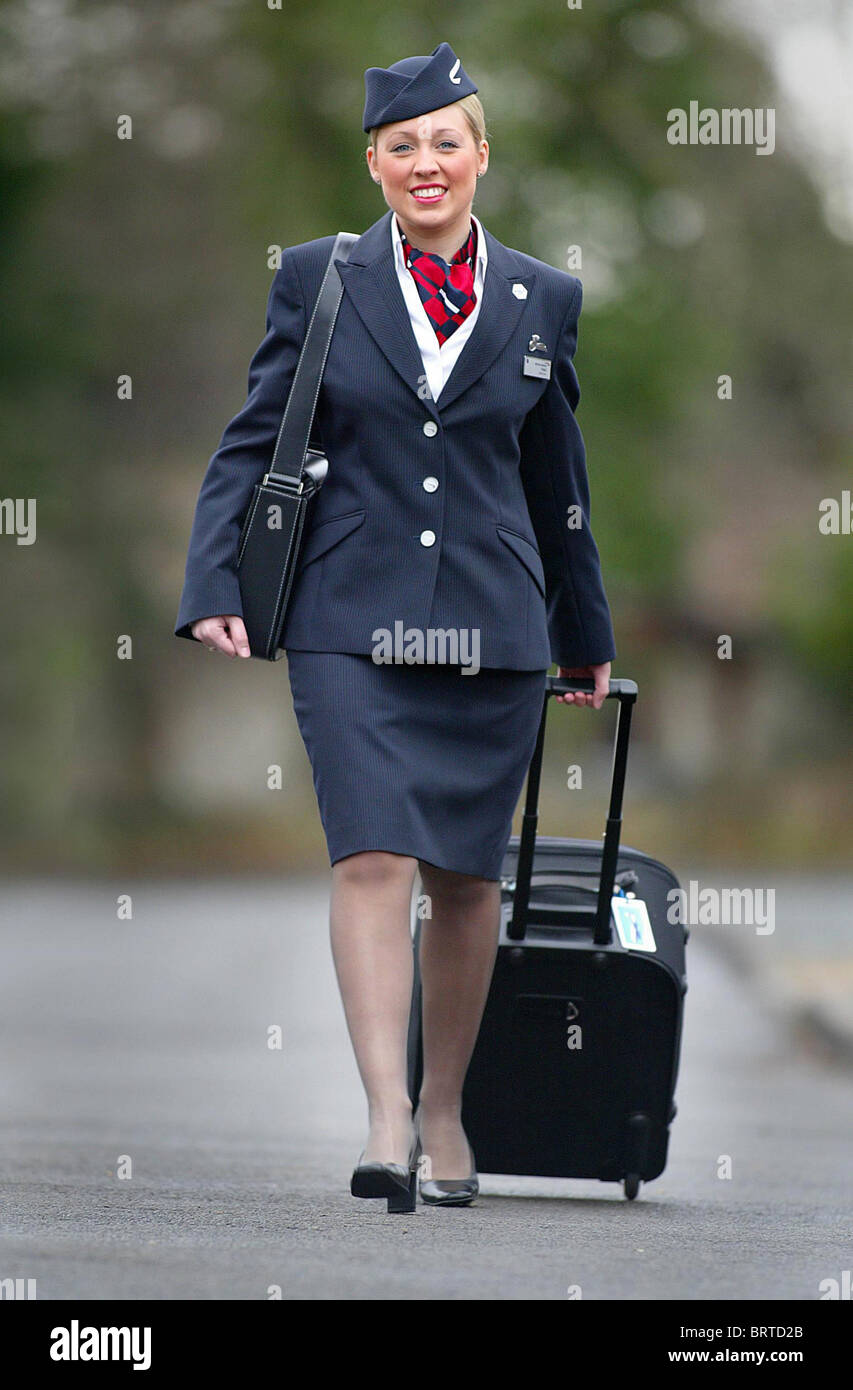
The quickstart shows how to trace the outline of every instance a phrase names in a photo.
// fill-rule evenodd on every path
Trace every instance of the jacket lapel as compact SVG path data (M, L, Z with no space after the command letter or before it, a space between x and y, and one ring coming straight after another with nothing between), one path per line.
M480 221L487 241L488 259L483 296L477 320L436 402L424 394L425 370L396 272L391 244L390 220L393 214L390 209L354 243L348 262L335 261L345 290L369 332L401 379L416 393L434 417L473 384L491 365L518 325L527 301L513 294L512 284L522 284L530 292L536 276L516 254L493 237Z

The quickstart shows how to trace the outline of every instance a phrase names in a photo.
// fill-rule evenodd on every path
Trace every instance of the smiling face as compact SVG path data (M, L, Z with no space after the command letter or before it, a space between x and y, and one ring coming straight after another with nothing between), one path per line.
M379 127L375 149L368 147L366 155L371 175L381 186L387 204L396 214L409 240L424 251L432 251L449 258L467 237L478 172L485 172L488 162L488 144L486 140L476 143L464 112L457 103L412 119Z

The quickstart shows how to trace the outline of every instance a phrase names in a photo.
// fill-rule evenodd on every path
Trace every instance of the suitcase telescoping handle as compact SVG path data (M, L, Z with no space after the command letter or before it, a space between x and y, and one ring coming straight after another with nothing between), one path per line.
M632 711L638 692L636 682L625 679L611 679L607 698L619 702L614 743L610 801L604 839L593 939L595 944L604 945L611 940L611 899L614 887L621 830L622 807ZM585 678L572 680L548 675L537 739L528 774L526 797L518 855L512 917L506 933L509 939L522 941L525 937L538 817L538 803L548 705L550 696L572 692L593 692L594 680Z

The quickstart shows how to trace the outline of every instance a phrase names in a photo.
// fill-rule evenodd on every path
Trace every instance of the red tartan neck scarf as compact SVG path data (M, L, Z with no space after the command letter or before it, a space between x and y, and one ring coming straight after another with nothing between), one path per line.
M473 310L477 302L473 287L477 239L476 225L472 219L468 237L449 263L436 254L423 252L411 246L398 222L406 266L412 275L428 316L441 346Z

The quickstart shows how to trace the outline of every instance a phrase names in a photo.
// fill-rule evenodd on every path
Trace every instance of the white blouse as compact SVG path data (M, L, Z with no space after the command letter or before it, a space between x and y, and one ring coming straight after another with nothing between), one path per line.
M437 400L465 343L470 335L479 313L483 295L488 252L484 232L478 219L471 214L477 233L477 251L475 259L474 290L476 301L475 307L462 324L456 328L444 344L440 346L432 323L428 316L411 273L406 265L396 214L392 211L390 222L392 243L399 283L408 309L411 323L421 355L427 380L433 399Z

